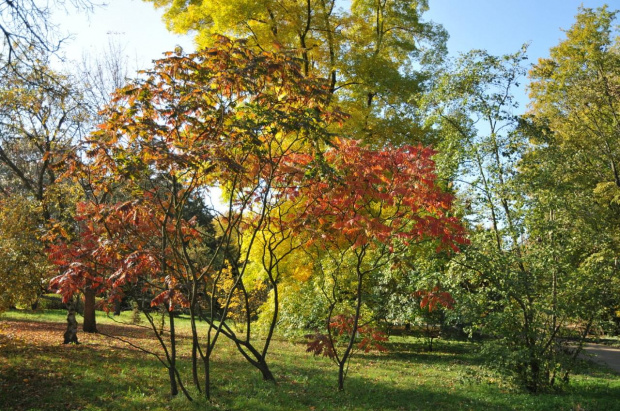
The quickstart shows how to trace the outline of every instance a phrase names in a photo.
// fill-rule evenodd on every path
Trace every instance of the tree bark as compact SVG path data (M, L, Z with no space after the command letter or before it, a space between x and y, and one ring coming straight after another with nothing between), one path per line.
M170 395L175 397L178 393L178 389L175 371L176 363L176 336L174 318L173 313L169 311L170 333L170 348L171 352L170 357L169 373L170 387Z
M95 292L90 286L84 290L84 314L83 331L90 333L96 333L97 331L96 325L95 306Z

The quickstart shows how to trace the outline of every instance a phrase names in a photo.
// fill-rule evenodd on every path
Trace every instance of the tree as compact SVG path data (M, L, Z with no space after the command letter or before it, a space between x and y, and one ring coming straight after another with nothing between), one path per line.
M89 140L87 165L74 156L73 176L90 182L92 196L78 217L85 223L84 238L68 246L74 259L54 282L66 299L85 281L95 282L97 291L113 301L127 294L127 288L139 290L147 303L143 308L146 314L153 307L165 308L169 318L168 342L159 336L156 325L150 321L164 354L160 356L169 373L172 394L176 395L178 384L189 399L176 365L176 346L173 310L188 309L192 326L194 381L200 391L196 357L200 358L204 374L204 395L210 396L210 360L220 336L230 338L247 360L259 369L266 379L274 379L265 360L268 344L260 351L253 345L249 326L242 335L237 335L227 322L239 294L245 295L244 279L253 245L267 223L267 216L281 200L287 186L286 159L300 152L313 153L331 138L326 125L342 116L325 109L327 92L323 81L303 76L296 61L288 54L253 51L242 43L219 37L214 47L189 55L171 53L140 79L117 91L114 100L104 113L106 120ZM199 227L197 216L188 216L192 199L212 195L214 187L220 189L227 204L224 212L213 210L212 227ZM199 338L197 324L200 319L208 322L206 337ZM113 192L121 192L127 200L120 203L109 201Z
M42 210L38 208L36 203L18 194L8 197L0 197L0 310L19 304L30 306L35 306L39 297L46 286L51 271L41 239L45 225L42 219Z
M106 46L92 55L84 55L75 75L82 80L82 100L92 118L93 128L100 122L105 121L98 114L110 101L114 92L126 85L130 73L128 58L123 48L119 43L109 39Z
M2 37L2 47L0 53L3 57L3 68L9 68L14 63L29 65L36 64L36 59L30 60L33 56L32 51L36 54L51 55L59 51L61 44L65 39L58 33L57 28L51 20L51 15L54 10L65 7L66 2L61 0L43 4L34 0L1 0L0 5L0 30ZM70 3L78 10L92 8L92 3L88 0L74 0Z
M603 7L596 10L581 7L572 27L566 31L566 38L550 50L549 58L540 59L530 72L530 95L532 103L528 119L528 133L532 147L523 166L527 175L540 181L533 189L539 212L534 217L537 223L548 228L547 238L564 246L570 253L572 267L580 273L582 284L588 291L589 301L582 301L581 310L588 324L606 317L613 318L617 309L618 259L620 244L616 228L620 218L619 198L620 186L618 167L620 156L618 135L620 112L620 94L618 90L620 75L620 53L617 28L614 24L618 14Z
M57 211L65 209L64 194L57 190L43 190L55 176L51 166L56 158L42 154L56 150L60 147L52 140L66 138L76 124L85 124L84 118L77 120L74 114L76 107L71 100L77 92L64 77L49 69L48 60L58 52L64 39L51 20L51 13L67 4L62 0L44 4L33 0L2 0L0 4L0 30L2 37L0 60L3 89L2 129L2 149L0 157L4 170L0 170L0 189L6 196L5 183L14 182L32 192L37 191L32 199L39 203L27 208L43 212L43 222L47 224L52 216L50 212L51 197L55 195L59 206ZM96 332L94 305L94 294L86 292L84 331ZM90 9L90 1L75 0L70 3L77 9ZM36 131L16 140L14 135L28 131ZM37 176L32 176L26 168L36 168ZM5 170L9 170L7 179L2 175ZM21 157L26 163L17 160L14 156ZM42 134L50 133L41 140ZM42 201L45 192L47 199Z
M424 142L431 135L421 128L415 102L423 91L428 74L424 68L435 64L444 58L447 35L441 26L423 20L422 15L428 8L428 0L368 0L352 1L349 11L342 9L335 0L274 1L270 0L252 1L236 0L232 1L153 1L154 5L165 9L164 18L170 30L181 33L196 32L196 44L201 48L213 44L213 34L223 34L247 39L249 45L262 50L283 49L293 51L301 58L303 73L328 78L331 101L351 116L343 132L348 136L378 145L388 140L394 144Z
M528 144L518 118L511 112L516 106L511 92L525 72L521 65L525 55L523 50L512 55L496 57L481 51L473 51L462 56L453 68L439 79L435 92L429 96L434 120L452 140L445 143L459 149L451 156L457 160L449 171L456 174L462 201L466 203L469 212L467 218L473 226L470 246L452 260L452 282L457 286L450 290L458 301L471 303L472 323L478 330L496 337L495 343L487 344L490 358L499 363L502 369L516 376L520 383L533 393L556 386L560 379L555 377L569 372L571 365L558 338L568 334L567 324L574 313L570 298L576 273L567 271L558 257L562 245L537 242L535 235L540 228L531 225L530 214L536 212L537 204L522 193L531 193L528 179L518 173Z
M294 185L293 197L303 199L303 206L298 208L301 212L295 219L295 230L309 238L305 245L318 257L315 264L321 276L322 292L327 302L327 337L319 337L321 348L327 347L329 355L338 365L338 389L343 391L346 372L358 332L373 334L361 322L362 314L369 278L377 275L378 270L392 262L395 255L401 254L412 244L424 241L436 241L439 247L448 247L458 251L457 244L467 243L457 218L450 215L452 197L436 185L431 149L411 146L391 147L378 151L363 147L357 141L338 140L335 147L325 153L325 172L316 174L316 182ZM298 175L305 176L312 157L295 158L293 166L299 169ZM344 345L339 353L337 341L344 336ZM362 339L361 345L366 347L370 340Z
M554 389L567 381L584 338L601 312L600 301L609 301L609 293L602 284L613 284L613 260L603 263L609 255L600 248L611 237L601 231L600 214L589 220L583 216L592 215L592 201L583 196L589 191L571 182L584 180L582 172L573 167L582 157L578 151L566 151L540 110L540 101L534 103L534 117L517 118L512 112L515 106L511 91L524 73L522 66L523 52L501 57L489 56L486 52L474 51L461 57L454 68L441 77L434 93L429 95L434 123L447 136L446 147L458 147L451 153L445 150L443 154L454 161L445 173L459 176L457 186L473 227L472 244L453 259L451 291L459 303L468 301L472 324L480 330L495 337L496 344L486 344L490 358L532 392ZM547 110L557 114L553 124L559 130L577 130L585 125L570 118L570 110L563 100L569 94L576 98L586 89L577 85L597 73L581 74L569 79L564 74L532 83L532 96L544 90L558 91L553 96L546 95ZM532 71L532 76L553 73L562 65L577 68L587 67L590 61L585 50L605 50L602 44L591 45L587 31L573 28L568 34L575 39L563 48L565 52L576 53L575 60L567 54L553 62L544 59ZM567 337L577 337L577 350L568 349L564 343ZM592 158L580 164L588 171L600 153L592 152ZM583 328L578 335L569 327L575 323L583 323ZM605 35L606 28L591 29L591 36ZM608 158L597 164L599 175L603 164L609 165ZM578 15L578 27L591 18L582 19ZM589 209L582 208L587 202Z
M20 265L8 267L7 276L24 275L23 281L7 282L7 293L23 294L26 290L34 293L25 299L35 303L51 275L47 265L39 261L44 246L40 241L45 232L55 224L67 224L72 215L72 202L79 195L74 187L61 177L59 167L65 155L82 133L84 114L79 103L77 91L72 87L70 78L51 70L43 59L36 61L36 66L23 64L17 59L8 67L4 67L0 72L1 81L0 92L0 199L6 208L3 212L13 226L0 234L4 241L13 244L10 252L12 256L9 260L26 262L23 272L19 269ZM18 288L24 281L37 282L39 287Z
M607 244L600 246L617 251L620 244L614 227L620 217L618 206L620 197L620 153L618 136L620 113L620 45L613 24L617 14L604 7L597 10L581 8L575 23L566 33L567 38L551 50L549 58L540 60L531 70L530 95L532 99L531 119L540 132L534 134L532 140L535 145L532 155L532 163L549 162L546 170L556 181L552 186L564 196L570 195L570 189L577 193L568 204L575 205L572 216L590 227L598 226L596 230L605 236ZM580 199L576 197L585 193L593 197Z

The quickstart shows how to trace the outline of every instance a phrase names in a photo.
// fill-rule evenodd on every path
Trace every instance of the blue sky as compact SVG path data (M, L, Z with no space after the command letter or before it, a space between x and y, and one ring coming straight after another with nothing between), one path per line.
M550 48L558 44L565 36L563 30L570 28L574 22L579 6L596 9L607 3L612 9L620 9L620 1L576 0L429 0L430 11L425 15L427 20L432 20L443 25L450 35L448 46L450 54L454 55L474 49L485 49L491 54L499 55L513 53L519 50L524 43L529 43L527 64L534 64L539 58L548 56ZM520 106L517 112L524 112L528 101L525 88L527 81L523 81L520 89L514 91Z
M474 48L485 49L492 54L505 54L517 51L523 43L530 42L529 56L536 58L548 55L549 48L557 44L564 36L562 29L568 29L572 25L579 6L594 8L609 4L611 9L620 8L620 1L616 0L604 1L588 0L429 0L430 11L426 15L427 19L443 24L450 34L448 46L451 52L463 52Z

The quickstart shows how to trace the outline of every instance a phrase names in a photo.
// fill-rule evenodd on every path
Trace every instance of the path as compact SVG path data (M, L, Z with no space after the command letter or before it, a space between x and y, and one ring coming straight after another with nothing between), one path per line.
M584 345L584 350L587 354L591 354L593 356L588 356L589 359L600 364L607 366L618 373L620 373L620 348L618 348L597 344L593 344L589 343Z

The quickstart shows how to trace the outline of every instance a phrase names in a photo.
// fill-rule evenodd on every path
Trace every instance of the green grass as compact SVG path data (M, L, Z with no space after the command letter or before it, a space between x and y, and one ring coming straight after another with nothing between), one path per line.
M484 367L475 344L438 340L434 352L425 352L423 341L409 337L392 337L389 352L360 354L353 358L343 393L336 391L336 368L329 359L306 354L304 345L280 341L274 341L268 360L278 381L276 385L262 381L260 375L228 344L222 341L213 360L213 402L207 402L191 389L197 401L190 403L181 396L169 398L166 371L153 357L129 348L121 342L99 335L78 334L82 344L75 346L60 345L65 314L61 311L31 313L24 311L11 311L0 317L0 410L200 410L211 409L234 410L515 410L620 410L620 378L614 373L592 364L582 363L570 386L563 393L532 396L518 390ZM100 328L117 333L134 333L135 341L152 349L157 346L130 326L119 326L112 320L99 315ZM188 343L185 339L180 354L186 359ZM182 365L184 375L188 376L189 364L185 359ZM181 319L178 324L182 330L187 330L187 322ZM132 313L124 313L121 319L128 321Z

